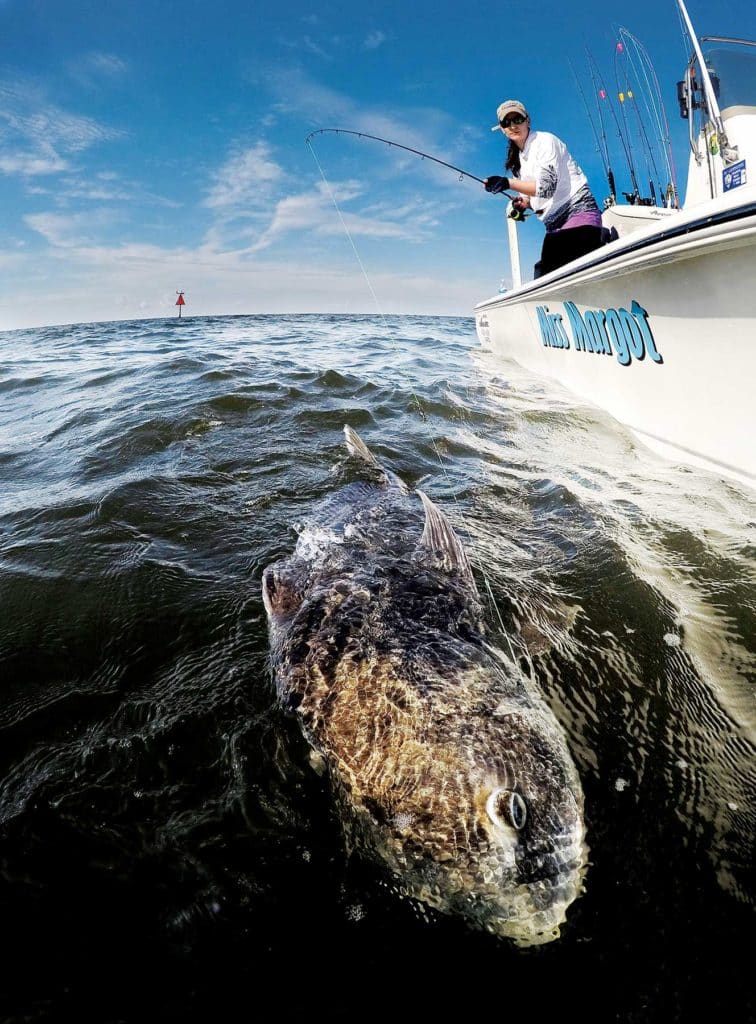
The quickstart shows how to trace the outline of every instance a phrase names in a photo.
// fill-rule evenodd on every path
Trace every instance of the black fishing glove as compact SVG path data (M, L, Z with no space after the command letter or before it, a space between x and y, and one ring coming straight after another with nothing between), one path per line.
M510 188L509 179L504 176L489 176L485 181L485 188L487 192L494 194L498 194Z

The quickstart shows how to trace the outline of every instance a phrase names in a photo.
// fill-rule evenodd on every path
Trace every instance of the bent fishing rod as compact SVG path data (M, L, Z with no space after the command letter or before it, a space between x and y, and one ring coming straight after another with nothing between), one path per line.
M379 142L393 148L404 150L453 170L460 175L460 182L464 176L484 185L486 181L458 167L431 155L405 145L380 137L357 131L338 128L322 128L310 132L305 140L317 162L311 142L312 137L316 135L326 133L347 134ZM513 206L509 214L510 218L516 221L523 221L528 215L524 211ZM501 194L511 201L517 198L517 195L504 190Z
M340 134L347 134L380 142L389 146L407 151L456 171L460 176L460 181L462 176L470 178L482 184L486 184L484 180L462 169L428 154L393 141L365 133L339 128L322 128L311 132L304 141L308 146L312 137L318 134L330 132Z

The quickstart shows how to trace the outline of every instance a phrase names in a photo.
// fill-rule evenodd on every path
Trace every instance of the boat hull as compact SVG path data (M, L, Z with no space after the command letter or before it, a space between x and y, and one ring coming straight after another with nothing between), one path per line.
M617 242L546 277L476 306L477 335L483 345L533 371L554 378L577 395L601 407L630 428L651 447L679 461L696 464L756 487L756 406L756 211L719 223L702 223L694 230L668 232L656 238L653 229L643 237Z

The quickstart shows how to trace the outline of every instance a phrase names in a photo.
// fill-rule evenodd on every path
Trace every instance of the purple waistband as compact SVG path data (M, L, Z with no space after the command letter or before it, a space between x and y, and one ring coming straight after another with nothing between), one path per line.
M563 231L568 229L586 226L602 227L601 214L599 210L588 210L575 213L565 222L559 230Z

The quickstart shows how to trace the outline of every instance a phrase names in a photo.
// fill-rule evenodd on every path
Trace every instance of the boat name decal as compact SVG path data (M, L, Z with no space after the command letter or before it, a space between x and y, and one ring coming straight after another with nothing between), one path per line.
M572 345L576 351L615 355L621 366L628 366L635 359L640 362L647 354L654 363L663 364L663 358L657 349L648 320L648 312L633 298L630 310L623 307L589 310L581 314L574 302L563 303L567 324L563 314L549 311L548 305L536 307L543 346L568 350Z

